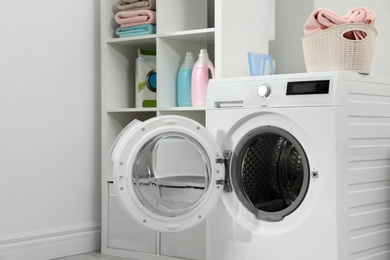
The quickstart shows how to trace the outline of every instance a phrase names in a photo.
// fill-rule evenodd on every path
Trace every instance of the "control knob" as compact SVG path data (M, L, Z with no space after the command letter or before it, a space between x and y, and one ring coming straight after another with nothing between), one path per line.
M267 98L270 94L271 92L271 88L268 86L263 84L259 86L257 90L258 95L263 98Z

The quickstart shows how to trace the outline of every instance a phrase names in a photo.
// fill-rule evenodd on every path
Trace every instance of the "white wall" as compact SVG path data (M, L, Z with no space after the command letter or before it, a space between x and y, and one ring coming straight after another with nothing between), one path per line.
M270 42L269 49L269 53L275 61L275 72L278 74L287 73L306 72L304 61L301 39L303 36L303 26L309 14L312 12L313 8L311 2L307 0L281 1L275 0L275 40Z
M17 1L1 0L0 5L0 259L48 259L64 255L99 249L100 237L100 92L99 0L21 0Z
M386 0L377 0L373 1L361 0L328 1L328 0L298 0L294 1L276 1L276 39L270 43L270 53L276 61L276 72L279 74L283 73L306 72L304 61L301 38L304 36L303 29L304 24L312 11L318 8L326 8L334 11L342 15L346 15L350 9L357 7L366 7L376 12L376 28L378 31L374 52L374 56L371 70L371 74L382 75L390 75L390 67L387 62L390 58L390 37L388 25L390 24L390 1Z

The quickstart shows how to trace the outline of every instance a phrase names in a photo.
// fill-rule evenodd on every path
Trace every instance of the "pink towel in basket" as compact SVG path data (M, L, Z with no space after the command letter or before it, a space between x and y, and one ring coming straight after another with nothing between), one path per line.
M147 24L156 24L156 13L155 11L147 10L136 10L132 11L128 10L129 11L120 11L115 14L115 21L123 28L140 25Z
M323 8L313 11L307 20L304 26L304 33L306 37L311 34L334 26L347 23L365 23L374 26L375 22L375 13L371 10L364 7L359 7L350 10L344 17L330 10ZM353 34L344 36L350 39L356 39L356 40L365 38L365 33L362 31L354 31Z

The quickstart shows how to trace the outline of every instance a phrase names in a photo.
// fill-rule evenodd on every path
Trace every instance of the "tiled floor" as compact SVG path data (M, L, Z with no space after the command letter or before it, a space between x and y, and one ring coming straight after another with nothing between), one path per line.
M121 258L109 256L106 256L99 253L101 252L90 252L92 253L87 253L79 255L70 256L62 258L52 259L55 260L129 260L131 259L125 258Z

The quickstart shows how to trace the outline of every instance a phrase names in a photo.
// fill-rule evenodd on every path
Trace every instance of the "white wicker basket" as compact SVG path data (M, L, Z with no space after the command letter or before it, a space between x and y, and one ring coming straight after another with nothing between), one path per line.
M370 25L358 23L349 23L335 26L302 38L303 48L307 72L330 71L343 70L354 71L360 73L369 74L371 69L375 40L377 33L376 29ZM366 33L366 37L361 40L349 40L343 36L346 32L355 31L362 31Z

